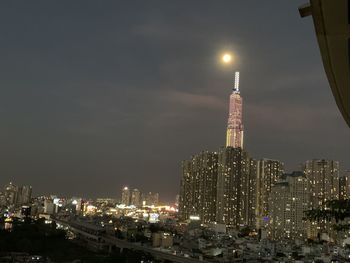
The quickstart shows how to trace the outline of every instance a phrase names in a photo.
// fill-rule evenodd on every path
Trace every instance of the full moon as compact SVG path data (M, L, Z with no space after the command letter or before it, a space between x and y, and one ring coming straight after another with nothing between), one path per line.
M224 63L227 63L231 62L232 58L233 57L229 54L224 54L222 58L222 59Z

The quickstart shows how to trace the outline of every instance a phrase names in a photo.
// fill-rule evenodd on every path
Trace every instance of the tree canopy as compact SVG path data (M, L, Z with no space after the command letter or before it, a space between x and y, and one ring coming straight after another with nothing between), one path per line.
M321 208L313 209L306 211L305 212L306 218L312 221L318 221L325 220L330 221L335 220L336 224L334 227L338 231L350 229L350 224L341 223L347 218L350 218L350 199L342 199L340 200L330 200L325 202L324 204Z

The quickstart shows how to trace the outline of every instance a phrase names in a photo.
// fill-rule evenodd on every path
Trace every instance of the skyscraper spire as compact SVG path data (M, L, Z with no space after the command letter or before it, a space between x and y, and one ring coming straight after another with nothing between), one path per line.
M239 92L239 75L240 73L239 72L235 72L235 78L234 87L234 91Z
M243 101L240 95L239 86L239 72L235 72L235 80L233 92L230 96L229 116L228 120L227 133L226 142L226 146L230 146L236 148L243 148L243 135L242 112L242 105Z

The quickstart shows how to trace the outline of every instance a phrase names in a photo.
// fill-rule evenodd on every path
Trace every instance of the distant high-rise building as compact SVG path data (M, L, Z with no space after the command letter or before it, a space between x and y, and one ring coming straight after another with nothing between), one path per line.
M131 194L131 205L133 205L137 207L141 206L141 192L137 189L133 189L132 193Z
M186 220L192 217L199 217L200 221L204 223L212 222L216 222L216 198L217 194L216 190L217 184L218 162L218 153L205 151L199 154L194 156L189 160L182 162L182 174L180 190L179 209L179 215L182 220Z
M18 187L17 203L18 205L22 205L29 204L31 200L32 188L31 186L20 186L22 187Z
M350 197L350 171L346 171L345 175L339 177L339 198L342 199L349 199Z
M6 187L5 185L5 190L4 192L7 206L8 205L16 205L17 201L18 193L18 186L14 185L11 181Z
M230 96L229 114L227 130L226 143L226 147L230 147L239 148L237 147L243 148L243 133L242 110L242 105L243 101L239 89L239 72L235 72L235 80L233 92Z
M52 199L45 199L44 202L44 213L49 214L54 214L55 212L55 204L54 204Z
M304 211L308 210L310 197L308 189L308 182L303 172L294 172L291 174L286 174L276 183L271 187L271 191L269 195L269 223L268 227L269 235L273 240L286 238L293 239L300 239L302 240L306 238L306 223L304 219L305 216Z
M326 202L330 200L334 200L339 199L339 163L338 161L319 159L313 159L305 162L304 167L304 172L306 176L308 183L308 187L310 194L310 208L326 208ZM308 229L308 238L315 238L321 232L332 232L331 227L332 222L328 222L323 220L319 222L309 222Z
M149 192L147 193L145 193L142 198L143 202L146 206L157 206L159 203L159 193Z
M122 194L121 203L127 206L131 205L130 204L130 189L128 187L124 187L122 190Z
M179 206L179 202L180 196L178 193L175 198L175 206L178 207Z
M6 206L7 202L6 197L4 193L0 192L0 206Z
M32 187L30 186L17 186L10 182L7 186L6 184L4 191L2 195L2 200L1 202L6 204L7 205L12 206L16 206L17 207L23 205L28 205L31 201Z
M269 211L269 195L271 191L273 185L276 183L283 173L284 169L283 163L277 160L266 159L262 159L257 161L257 165L256 194L256 214L257 220L256 225L258 229L265 227L268 223L269 217L268 219Z

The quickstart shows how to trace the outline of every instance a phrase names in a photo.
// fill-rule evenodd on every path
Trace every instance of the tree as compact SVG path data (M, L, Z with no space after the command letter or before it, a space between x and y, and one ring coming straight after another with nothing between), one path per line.
M323 207L321 208L313 209L306 211L305 212L306 218L312 221L317 221L326 220L328 221L335 220L336 224L334 227L337 231L347 230L350 229L350 224L346 224L342 223L346 218L350 218L350 199L343 199L341 200L332 200L326 201Z

